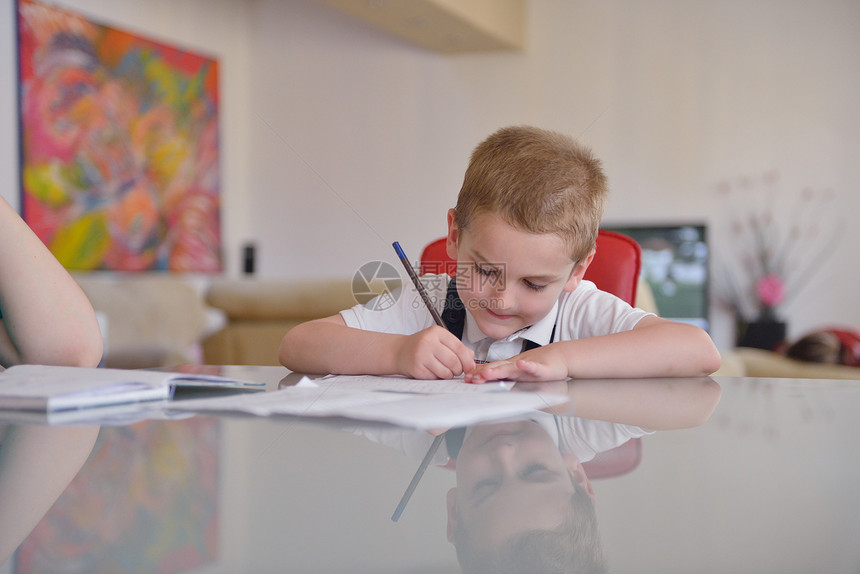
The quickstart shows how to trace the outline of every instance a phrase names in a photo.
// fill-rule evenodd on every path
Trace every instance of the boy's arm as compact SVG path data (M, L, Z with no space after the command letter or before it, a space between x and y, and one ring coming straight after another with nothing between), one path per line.
M0 364L7 366L20 363L50 364L80 366L97 366L102 356L102 338L93 308L86 296L74 280L6 201L0 198L0 306L3 316L0 322Z
M441 327L433 326L412 335L391 334L348 327L340 314L298 325L286 333L282 340L279 351L279 360L286 367L297 372L317 374L339 374L402 375L419 379L442 379L457 376L474 368L474 353L455 336Z
M478 366L474 371L466 376L466 381L478 383L501 379L538 381L570 378L631 378L654 377L692 377L708 375L718 369L721 361L719 353L707 333L698 327L648 315L642 318L632 330L613 334L577 340L556 342L518 355L508 360Z

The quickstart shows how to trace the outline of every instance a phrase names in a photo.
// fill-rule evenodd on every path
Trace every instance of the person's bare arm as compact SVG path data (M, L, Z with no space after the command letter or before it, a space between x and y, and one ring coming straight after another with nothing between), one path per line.
M433 326L412 335L391 334L352 328L346 325L340 314L298 325L286 333L279 348L279 359L282 364L293 371L314 374L337 374L402 375L420 379L442 379L457 376L474 368L474 353L450 332L438 326Z
M0 364L7 366L21 363L84 366L96 366L101 359L103 348L102 338L92 305L75 281L7 202L0 197L0 308L3 316L0 322Z
M662 319L654 316L645 316L632 330L619 333L576 340L558 342L525 352L510 359L477 366L475 371L467 375L466 380L477 383L501 379L543 381L571 378L693 377L711 374L719 368L721 360L719 352L706 332L694 326Z

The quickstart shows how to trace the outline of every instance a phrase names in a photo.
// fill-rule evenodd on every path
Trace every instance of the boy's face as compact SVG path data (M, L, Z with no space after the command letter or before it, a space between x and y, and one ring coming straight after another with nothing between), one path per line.
M455 212L452 208L448 214L447 252L449 256L457 261L457 287L463 303L485 335L495 339L503 338L542 319L551 309L563 291L573 291L579 283L594 253L582 262L571 261L565 241L555 234L533 234L513 227L494 214L481 214L473 220L466 231L459 229L454 219Z

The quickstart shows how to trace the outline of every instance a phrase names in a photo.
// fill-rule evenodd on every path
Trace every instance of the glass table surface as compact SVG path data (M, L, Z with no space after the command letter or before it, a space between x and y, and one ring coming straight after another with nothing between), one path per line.
M132 417L107 419L100 425L22 421L0 413L0 426L6 426L0 465L0 549L4 572L187 572L212 573L323 572L426 573L485 572L860 573L860 381L730 378L696 379L580 381L553 384L552 392L569 395L569 405L502 421L432 432L337 418L168 413L156 405L143 405ZM293 384L298 378L281 367L219 367L216 374L266 383L267 392ZM518 385L514 390L531 392L536 386Z

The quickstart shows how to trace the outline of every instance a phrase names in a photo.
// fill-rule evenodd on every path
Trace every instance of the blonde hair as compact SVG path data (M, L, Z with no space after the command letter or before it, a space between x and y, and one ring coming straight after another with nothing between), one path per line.
M563 134L528 126L516 126L501 129L479 144L472 154L457 201L455 218L459 228L466 230L477 216L487 213L499 215L509 225L531 233L552 233L561 237L569 247L573 261L581 261L594 248L598 229L603 213L608 193L607 181L600 162L586 146Z
M843 351L842 343L836 334L824 331L808 334L791 345L786 350L786 355L797 360L809 362L835 364L840 364L842 359Z

